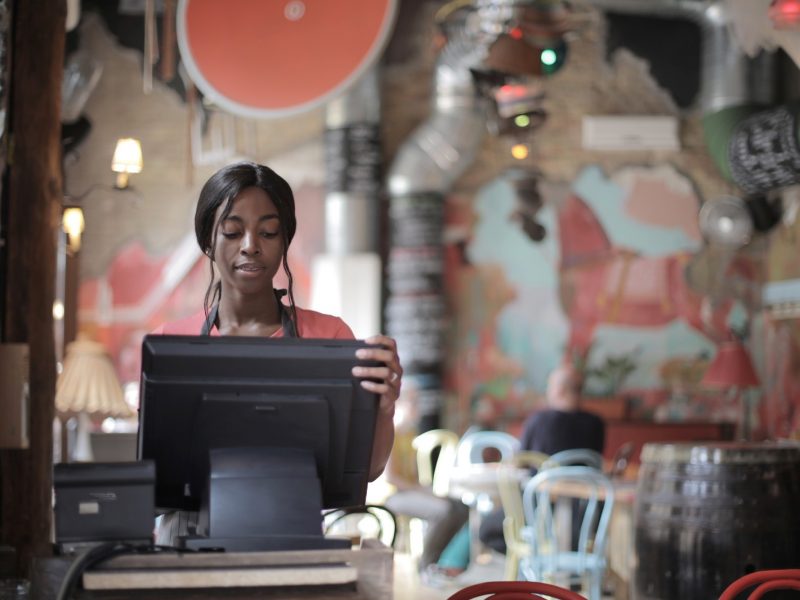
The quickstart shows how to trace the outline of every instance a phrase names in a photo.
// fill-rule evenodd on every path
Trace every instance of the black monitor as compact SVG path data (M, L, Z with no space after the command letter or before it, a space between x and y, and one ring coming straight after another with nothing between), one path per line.
M139 430L137 452L139 460L152 459L156 465L155 505L160 510L200 510L197 535L184 538L179 544L196 548L220 547L230 550L261 550L330 547L338 543L321 536L321 509L365 504L378 402L377 395L364 389L350 371L357 364L376 364L356 359L355 350L368 344L355 340L281 339L227 336L198 336L148 335L143 340Z

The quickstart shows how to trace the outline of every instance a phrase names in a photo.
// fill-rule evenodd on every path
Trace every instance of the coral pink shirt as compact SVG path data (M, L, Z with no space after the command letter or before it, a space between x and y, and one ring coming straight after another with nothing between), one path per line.
M354 334L346 323L338 317L296 307L298 335L304 338L337 339L354 339ZM200 335L205 319L205 312L202 310L195 314L182 320L165 323L154 330L152 334L177 335ZM283 329L279 327L270 337L275 338L283 337ZM210 330L209 335L216 336L220 335L219 331L215 325Z

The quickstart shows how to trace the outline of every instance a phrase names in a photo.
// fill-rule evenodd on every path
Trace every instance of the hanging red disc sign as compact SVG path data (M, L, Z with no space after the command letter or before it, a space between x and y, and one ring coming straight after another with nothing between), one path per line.
M361 76L377 60L384 48L392 28L396 11L396 0L225 0L181 0L178 7L177 30L181 58L192 80L207 98L231 113L249 117L278 117L307 110L332 98Z

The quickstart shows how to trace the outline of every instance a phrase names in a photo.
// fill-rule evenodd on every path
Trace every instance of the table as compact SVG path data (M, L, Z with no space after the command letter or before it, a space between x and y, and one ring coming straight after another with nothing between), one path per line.
M629 589L633 582L633 574L636 567L636 559L634 539L634 509L635 489L626 493L616 496L617 500L610 521L608 533L609 540L607 550L609 572L615 582L615 597L620 600L626 600L629 595Z
M489 512L499 505L499 498L498 477L501 472L507 476L518 479L520 485L530 478L530 470L503 463L491 462L493 463L477 463L454 467L451 471L449 491L450 497L460 500L469 506L470 558L471 562L482 553L483 546L479 538L480 516Z
M83 585L100 586L105 589L82 590L75 597L83 599L112 600L136 598L173 598L188 599L231 598L241 599L260 598L289 598L293 600L315 600L322 598L357 600L378 600L391 599L393 594L393 551L374 540L364 540L360 550L323 550L276 552L159 554L153 555L126 555L115 557L86 572ZM272 569L290 568L295 570L312 569L316 565L347 563L357 570L357 582L351 585L285 586L257 585L246 587L242 586L245 577L262 574ZM54 557L35 561L32 577L31 596L32 600L50 600L55 598L71 561L69 557ZM170 577L181 577L182 571L192 574L187 577L187 588L165 589L142 588L136 581L149 575L154 580L164 581ZM220 582L220 574L229 574L234 587L210 587ZM209 587L204 586L203 577L208 577ZM119 589L131 585L138 586L127 589Z

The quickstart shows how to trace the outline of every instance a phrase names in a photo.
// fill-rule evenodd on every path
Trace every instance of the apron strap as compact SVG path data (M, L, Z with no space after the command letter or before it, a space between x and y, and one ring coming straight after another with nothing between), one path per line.
M211 308L201 328L200 336L206 336L210 335L210 331L217 319L218 311L218 304L214 304Z
M294 322L291 317L288 307L281 302L281 298L288 293L286 289L276 289L275 294L278 301L278 304L281 315L282 328L283 332L283 337L288 338L294 338L298 337Z
M283 333L283 337L296 338L297 334L294 322L292 320L287 307L281 302L281 298L287 294L287 290L284 289L274 290L281 315L281 320ZM211 329L216 322L218 314L218 304L214 304L209 312L207 317L202 325L200 335L205 336L210 335Z

